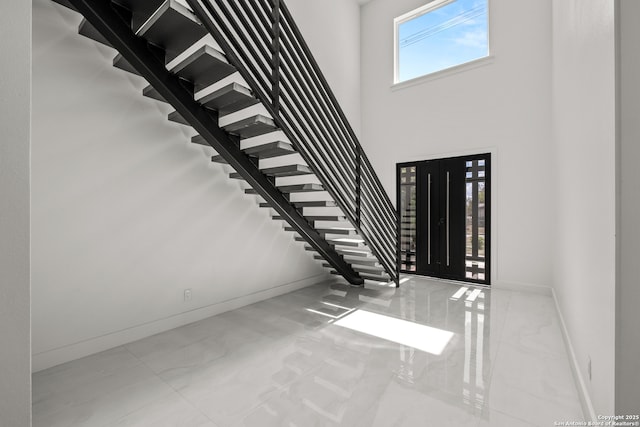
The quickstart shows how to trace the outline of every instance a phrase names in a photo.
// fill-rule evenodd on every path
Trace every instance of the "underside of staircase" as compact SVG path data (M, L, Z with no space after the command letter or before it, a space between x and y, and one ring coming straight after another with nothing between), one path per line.
M167 119L192 128L197 132L191 143L213 147L211 161L228 165L233 171L228 178L245 181L245 193L257 195L259 206L272 211L273 220L284 221L284 230L295 233L295 239L305 243L305 248L335 274L343 276L351 285L362 285L366 279L381 282L398 281L397 262L388 254L395 251L396 235L381 238L364 231L372 227L360 221L360 211L367 211L371 218L383 217L388 207L378 210L374 204L362 207L361 199L372 193L371 189L360 190L361 163L348 174L357 185L353 191L353 211L340 192L335 191L336 186L351 182L338 171L338 178L328 181L329 172L320 167L314 156L321 158L323 149L312 152L299 149L301 144L292 131L283 126L277 99L268 103L256 93L256 83L249 80L246 67L240 65L233 52L227 52L224 38L213 25L214 13L191 0L186 3L170 0L53 0L82 14L84 18L79 28L80 34L117 50L113 66L146 79L149 84L143 91L144 96L169 104L175 109ZM298 121L308 127L316 127L327 135L327 151L341 156L340 146L334 147L333 130L313 123L311 112L300 111ZM268 15L255 11L247 25L263 24L274 28L279 18L267 19ZM271 53L280 49L274 44L266 47L258 39L252 43ZM238 39L246 36L238 29Z

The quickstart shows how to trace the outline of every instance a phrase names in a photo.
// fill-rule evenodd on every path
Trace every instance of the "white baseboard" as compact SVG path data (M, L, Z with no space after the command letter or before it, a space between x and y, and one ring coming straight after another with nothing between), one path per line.
M325 274L321 274L246 295L215 303L210 305L131 327L50 350L32 355L32 371L36 372L125 344L159 333L169 330L248 305L319 283L332 278Z
M581 373L576 355L573 348L566 324L559 305L556 294L554 289L550 287L552 296L560 323L562 334L569 356L569 360L578 392L584 416L594 422L598 422L596 415L585 381Z
M570 365L578 392L584 416L594 422L598 421L593 406L588 389L581 373L575 352L573 348L566 324L559 305L555 291L552 287L525 283L509 282L499 282L492 285L492 288L534 293L552 297L559 320L562 335L568 353Z
M501 281L497 281L493 282L489 285L478 284L461 280L444 279L436 277L418 275L407 273L402 273L401 278L409 278L413 277L422 278L441 283L448 283L461 286L474 286L492 289L498 289L523 292L532 293L548 296L552 296L551 287L543 285L532 284L523 282Z
M523 292L532 293L549 296L552 296L552 288L548 286L519 282L506 282L500 281L492 284L491 287L493 289L499 289L515 291Z

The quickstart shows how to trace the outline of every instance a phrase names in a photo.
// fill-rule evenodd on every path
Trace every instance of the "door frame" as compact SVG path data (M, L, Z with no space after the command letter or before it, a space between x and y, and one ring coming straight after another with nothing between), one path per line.
M449 152L445 152L438 154L427 154L420 156L410 156L402 159L398 158L392 160L394 169L395 181L393 188L396 193L396 209L398 213L398 220L397 225L399 232L396 251L397 265L398 271L400 271L401 263L401 246L400 231L401 227L400 204L400 194L399 190L400 178L400 166L409 164L413 164L424 161L429 161L483 155L488 155L490 160L489 193L490 212L489 216L489 220L486 225L489 238L489 255L486 267L487 278L486 283L470 280L461 281L452 279L429 276L423 277L431 277L435 280L451 281L459 283L463 283L475 286L489 287L498 283L498 259L497 242L498 230L497 226L498 222L498 167L498 151L497 147L489 147L489 148ZM412 272L403 272L404 275L422 275Z

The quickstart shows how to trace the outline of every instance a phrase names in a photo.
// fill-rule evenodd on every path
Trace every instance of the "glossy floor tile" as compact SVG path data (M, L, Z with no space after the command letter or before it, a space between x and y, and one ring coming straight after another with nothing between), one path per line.
M383 426L552 426L554 421L584 419L552 299L547 296L512 291L481 289L412 276L398 288L377 285L355 288L339 282L329 282L277 297L34 374L33 379L34 427L73 426L256 426Z

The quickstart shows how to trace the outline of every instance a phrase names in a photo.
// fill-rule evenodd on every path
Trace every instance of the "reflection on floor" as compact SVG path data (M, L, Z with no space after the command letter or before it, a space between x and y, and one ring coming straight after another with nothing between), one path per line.
M380 286L353 288L338 282L318 285L236 310L34 374L33 418L35 427L78 426L210 426L411 426L551 426L554 421L583 420L582 413L551 297L503 290L484 290L413 277L399 288Z

